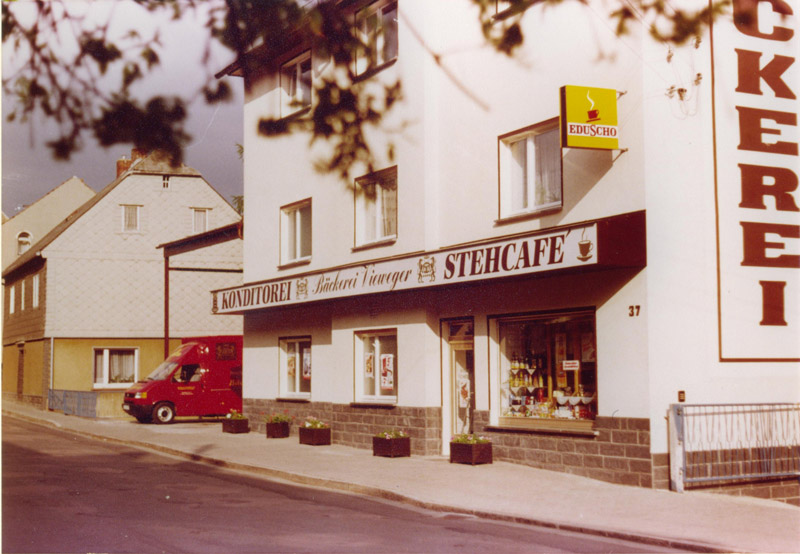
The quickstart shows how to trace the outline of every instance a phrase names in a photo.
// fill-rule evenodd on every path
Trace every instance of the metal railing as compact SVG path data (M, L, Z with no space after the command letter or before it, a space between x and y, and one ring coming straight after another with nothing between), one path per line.
M800 403L774 403L770 404L735 404L701 405L673 404L670 408L670 480L672 489L682 492L686 485L705 483L732 483L749 480L800 476Z

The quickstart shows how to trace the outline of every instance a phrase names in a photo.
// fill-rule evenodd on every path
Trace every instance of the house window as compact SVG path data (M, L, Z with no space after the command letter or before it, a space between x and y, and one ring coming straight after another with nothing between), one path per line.
M311 200L307 200L281 209L281 238L282 242L281 263L285 264L306 261L310 259L312 250Z
M489 325L493 344L490 354L490 363L497 364L499 379L500 403L499 424L510 426L536 426L537 421L548 420L548 426L555 421L568 425L588 425L597 415L597 365L595 319L594 311L581 311L492 318Z
M203 208L192 208L193 216L193 233L202 233L208 230L208 216L210 210Z
M122 205L123 213L123 231L140 231L140 210L141 206L135 205Z
M356 365L356 401L369 402L397 403L397 395L398 361L397 354L397 337L396 330L375 332L358 332L355 339Z
M375 2L356 13L356 27L362 46L356 55L356 74L361 75L370 71L397 58L398 54L398 15L397 2Z
M288 338L280 340L281 391L282 396L290 398L309 398L311 391L311 338L306 337L302 338Z
M20 311L24 311L25 309L25 290L26 288L25 283L25 279L23 279L20 284Z
M37 308L39 305L39 298L40 278L40 274L35 274L32 279L32 308Z
M14 314L15 312L15 296L16 286L12 284L9 288L9 315Z
M499 141L500 187L500 217L508 217L556 209L562 207L561 151L559 131L556 123L549 123L545 126L541 126L501 137Z
M138 350L134 348L96 348L94 351L94 385L99 386L127 385L135 382L138 363Z
M280 74L281 84L281 115L285 117L311 106L311 99L312 69L310 51L306 51L292 60L282 65Z
M395 239L397 235L397 168L394 167L357 180L355 188L356 234L356 247L372 243Z
M165 175L163 176L162 177L162 188L165 189L169 189L170 187L170 176Z
M30 247L32 242L32 238L30 232L25 231L18 233L17 240L17 255L20 255L26 252Z

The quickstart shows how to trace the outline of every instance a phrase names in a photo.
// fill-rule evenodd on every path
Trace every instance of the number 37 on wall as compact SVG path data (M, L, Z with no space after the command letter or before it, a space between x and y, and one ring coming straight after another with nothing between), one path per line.
M629 317L638 317L640 314L641 306L639 305L630 305L628 308L628 313Z

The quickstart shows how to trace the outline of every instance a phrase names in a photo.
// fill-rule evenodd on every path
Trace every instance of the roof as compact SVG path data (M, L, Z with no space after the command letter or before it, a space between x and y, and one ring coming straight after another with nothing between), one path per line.
M178 166L172 166L167 155L156 151L134 161L130 168L120 175L103 189L69 215L61 222L20 256L3 271L2 276L5 277L25 265L38 256L40 252L50 244L83 215L89 211L120 184L124 179L133 174L154 174L192 176L203 177L198 171L182 164Z
M167 257L191 251L210 246L231 240L243 238L243 221L240 219L239 221L214 229L165 243L157 246L156 248L164 248L164 256Z

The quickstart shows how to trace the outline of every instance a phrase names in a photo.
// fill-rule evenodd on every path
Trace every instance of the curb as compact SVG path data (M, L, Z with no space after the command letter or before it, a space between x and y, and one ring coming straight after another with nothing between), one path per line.
M621 531L600 529L499 513L468 509L419 500L409 496L369 486L293 473L281 470L254 466L191 453L180 450L145 442L115 438L104 435L71 429L51 420L33 417L3 409L2 415L46 427L52 427L71 434L100 441L142 449L228 470L246 473L266 478L279 479L287 483L330 490L385 500L436 512L445 512L472 516L488 520L528 525L548 529L621 540L653 546L703 553L721 553L732 552L729 548Z

